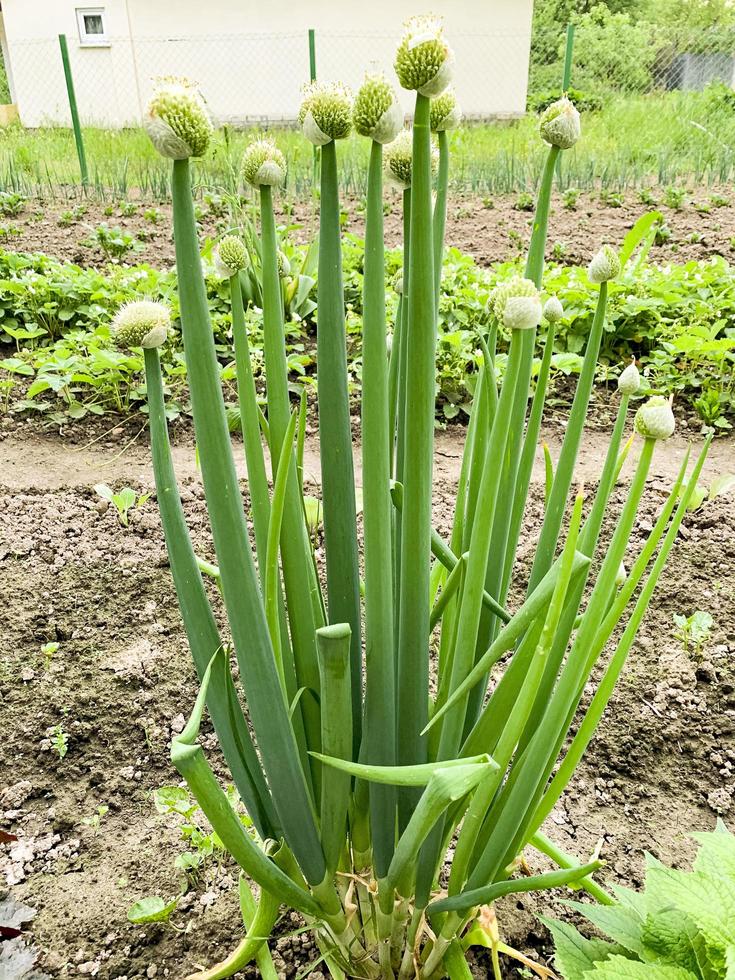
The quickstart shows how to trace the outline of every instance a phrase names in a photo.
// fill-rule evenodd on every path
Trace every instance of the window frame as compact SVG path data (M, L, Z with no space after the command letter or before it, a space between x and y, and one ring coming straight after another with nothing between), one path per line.
M107 33L106 16L106 9L104 6L80 7L75 8L80 47L109 47L110 44ZM85 18L91 16L99 16L102 22L102 26L103 30L101 34L90 34L86 32Z

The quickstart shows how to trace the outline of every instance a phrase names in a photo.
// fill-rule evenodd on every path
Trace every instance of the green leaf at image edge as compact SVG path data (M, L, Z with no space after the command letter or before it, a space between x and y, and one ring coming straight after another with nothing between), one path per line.
M143 924L153 922L166 922L175 909L181 896L177 896L167 903L159 896L150 896L135 902L128 911L127 916L129 921L135 924Z

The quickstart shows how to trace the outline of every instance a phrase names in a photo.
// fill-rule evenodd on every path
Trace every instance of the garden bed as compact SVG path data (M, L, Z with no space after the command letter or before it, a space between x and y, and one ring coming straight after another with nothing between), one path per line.
M588 191L579 193L573 208L568 207L569 195L555 194L547 258L559 262L585 265L600 242L620 243L637 218L647 210L660 209L667 229L661 241L654 245L649 256L653 262L683 262L715 255L732 256L735 227L735 204L729 187L698 189L683 195L678 209L665 204L665 192L658 191L644 202L636 191L604 195ZM24 204L18 214L0 217L0 242L5 248L29 252L38 251L82 265L102 266L111 254L127 262L148 262L162 269L174 263L170 204L129 203L105 204L92 199L80 205L31 200ZM450 194L446 242L475 257L481 265L504 261L527 250L532 220L528 194L486 196ZM296 223L295 240L308 240L317 221L314 201L297 197L280 216L282 221ZM209 195L199 203L202 233L212 237L230 227L220 197ZM364 235L363 201L354 197L345 199L346 231ZM386 244L392 248L401 242L399 197L390 195L391 210L386 217ZM109 235L119 229L124 233L122 239ZM100 243L100 237L106 241L107 254ZM109 233L96 231L105 224Z
M18 834L18 844L0 849L1 869L14 880L13 896L38 910L28 938L41 950L39 966L53 977L90 975L108 978L183 977L198 964L207 964L240 939L234 864L210 858L190 884L169 924L134 926L125 919L130 904L146 895L172 897L180 892L185 875L173 867L176 856L192 847L180 839L182 818L155 813L153 791L178 782L168 759L168 742L192 704L197 689L175 600L157 510L152 499L133 512L127 529L90 488L98 481L152 490L147 446L138 446L119 459L113 446L61 451L58 444L9 439L2 444L4 492L0 497L0 586L5 597L3 674L5 733L0 759L7 786L0 788L0 828ZM689 515L606 717L575 780L548 822L548 832L560 845L585 857L602 837L603 880L639 885L644 849L666 861L686 865L695 848L687 833L714 827L715 815L735 812L735 671L735 515L732 496L723 496ZM534 899L519 895L497 904L502 931L510 943L544 961L550 952L545 929L536 921ZM636 549L647 533L681 458L683 438L659 446L632 544ZM211 547L191 443L176 448L176 464L184 479L183 499L198 550L209 556ZM437 442L435 520L447 533L461 446L451 432ZM288 936L298 924L286 918L275 945L277 970L289 979L318 957L308 935ZM712 613L712 633L702 651L685 650L675 635L674 614ZM520 553L522 569L541 516L541 489L535 482ZM598 472L605 439L591 432L580 467L580 478ZM706 483L732 459L732 441L716 442L704 476ZM313 451L306 458L306 477L319 471ZM50 642L60 645L51 655L40 649ZM62 733L67 739L63 759L58 750ZM476 976L486 976L486 966L476 963ZM616 490L614 515L625 490ZM552 454L559 441L551 432Z

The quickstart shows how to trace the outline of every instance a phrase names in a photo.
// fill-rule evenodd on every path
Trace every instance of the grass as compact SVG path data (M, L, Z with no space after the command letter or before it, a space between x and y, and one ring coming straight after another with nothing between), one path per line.
M735 109L714 91L698 93L673 92L659 95L613 98L602 111L583 115L584 139L566 155L560 177L562 187L618 189L656 184L720 184L735 178ZM537 117L530 115L522 119L470 125L450 134L452 161L451 190L482 194L535 190L544 150L537 137ZM73 199L80 195L79 174L71 130L56 127L32 131L15 126L0 131L0 188L37 196ZM150 200L168 199L169 171L142 130L87 129L84 134L93 192L107 200L139 195ZM239 161L252 132L227 130L218 131L210 155L195 167L199 190L234 191L238 184ZM296 130L278 129L272 133L289 160L288 193L295 197L311 192L313 173L312 150ZM364 141L350 139L340 149L341 185L348 193L365 194L368 150Z

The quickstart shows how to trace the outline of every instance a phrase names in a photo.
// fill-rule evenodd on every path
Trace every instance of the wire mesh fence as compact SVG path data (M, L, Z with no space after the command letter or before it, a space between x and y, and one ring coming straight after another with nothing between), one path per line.
M582 20L575 28L573 85L600 100L629 95L660 94L673 91L701 91L710 85L719 83L732 86L735 76L735 29L692 30L610 17L597 22ZM549 31L533 34L529 89L531 94L556 86L560 77L566 38L564 32Z
M139 123L157 75L184 74L198 80L217 118L224 123L293 122L298 108L300 87L309 77L309 53L307 32L269 34L149 37L125 36L109 38L98 48L69 41L70 60L82 122L87 125L118 126ZM712 85L732 86L735 80L735 31L686 31L647 23L580 24L576 30L572 83L593 109L625 96L701 91ZM450 37L456 52L456 88L467 117L482 119L523 114L527 107L534 109L559 90L566 33L561 30L534 33L464 33ZM29 127L70 122L68 101L57 38L13 40L10 52L12 87L24 124ZM316 35L317 75L358 87L366 70L391 71L396 35L319 31Z
M582 19L576 27L571 82L574 97L584 114L584 139L567 155L559 180L562 187L622 187L690 181L716 184L735 178L735 31L693 31L613 19L597 23ZM69 58L82 125L109 128L105 136L85 134L98 142L90 154L91 179L101 186L156 188L166 185L149 156L141 157L141 145L116 147L114 128L139 125L157 75L184 74L198 80L216 119L230 127L292 124L298 111L301 87L310 76L308 32L221 35L109 37L105 46L86 47L69 37ZM567 27L530 33L448 33L456 54L456 89L466 117L473 119L518 119L514 124L464 131L454 136L454 187L481 194L530 189L539 170L539 144L533 115L560 94ZM70 126L70 112L58 39L11 41L10 54L13 86L25 127ZM316 31L316 71L319 78L342 81L357 89L366 70L383 70L391 77L396 36L392 33L353 33ZM0 149L0 182L13 187L67 182L60 166L34 159L28 173L19 170L17 157ZM359 194L365 163L357 146L343 149L343 168ZM216 160L202 162L201 170L215 187L227 162L224 134ZM310 153L290 149L295 179L311 180ZM411 94L400 95L407 114L411 108Z
M107 38L105 46L93 47L69 43L69 55L81 120L84 125L123 126L139 122L157 76L184 75L198 82L219 122L237 125L292 122L297 115L302 84L310 78L308 36L306 32L273 34ZM451 39L457 54L456 89L467 116L478 118L524 113L529 53L529 34L458 34ZM13 41L11 55L13 85L24 125L32 127L71 122L57 39ZM317 75L326 80L340 80L357 89L367 70L390 72L395 51L395 35L322 32L316 34ZM406 109L410 107L410 95L404 92Z

